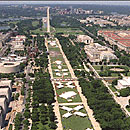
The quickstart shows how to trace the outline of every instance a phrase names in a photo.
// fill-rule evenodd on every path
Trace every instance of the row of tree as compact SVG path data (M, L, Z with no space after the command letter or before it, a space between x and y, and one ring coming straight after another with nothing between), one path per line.
M40 52L36 59L35 60L35 66L39 66L40 68L39 70L35 71L34 75L35 79L35 80L32 86L33 86L33 99L32 106L33 110L32 111L31 118L33 123L32 124L32 130L38 130L36 129L44 130L51 129L49 130L55 129L57 128L56 121L55 113L53 111L53 107L55 107L51 104L55 102L54 97L54 92L52 84L50 78L51 80L51 78L48 71L47 70L48 64L48 60L47 53L48 55L46 48L44 44L44 40L45 41L43 37L37 36L37 44Z
M86 80L82 78L83 79L79 79L80 85L82 89L83 93L86 97L88 102L88 104L90 107L94 112L94 116L96 119L100 124L102 129L105 130L129 130L130 126L130 117L126 117L124 113L122 111L119 105L117 104L109 93L107 89L100 80L92 80L91 82Z

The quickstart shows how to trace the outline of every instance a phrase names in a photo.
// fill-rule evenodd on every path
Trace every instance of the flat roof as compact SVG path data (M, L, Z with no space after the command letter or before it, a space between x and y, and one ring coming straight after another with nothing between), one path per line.
M99 30L98 32L103 34L108 37L114 40L119 42L121 44L127 47L130 47L130 31L120 31L116 30L118 31L112 30Z

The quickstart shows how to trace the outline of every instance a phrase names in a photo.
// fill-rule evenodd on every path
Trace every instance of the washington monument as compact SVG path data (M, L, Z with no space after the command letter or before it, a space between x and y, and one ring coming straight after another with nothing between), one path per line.
M49 8L51 7L47 7L47 32L50 33L50 23L49 12Z

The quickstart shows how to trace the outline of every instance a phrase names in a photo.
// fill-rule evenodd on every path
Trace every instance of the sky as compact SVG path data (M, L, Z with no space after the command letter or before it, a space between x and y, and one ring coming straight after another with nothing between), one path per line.
M94 0L96 1L0 1L0 4L92 4L107 5L130 5L130 1L98 1Z

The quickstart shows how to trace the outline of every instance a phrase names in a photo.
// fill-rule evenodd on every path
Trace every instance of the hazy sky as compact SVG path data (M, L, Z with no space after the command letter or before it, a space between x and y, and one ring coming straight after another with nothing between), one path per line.
M108 5L130 5L130 1L0 1L0 4L93 4Z

